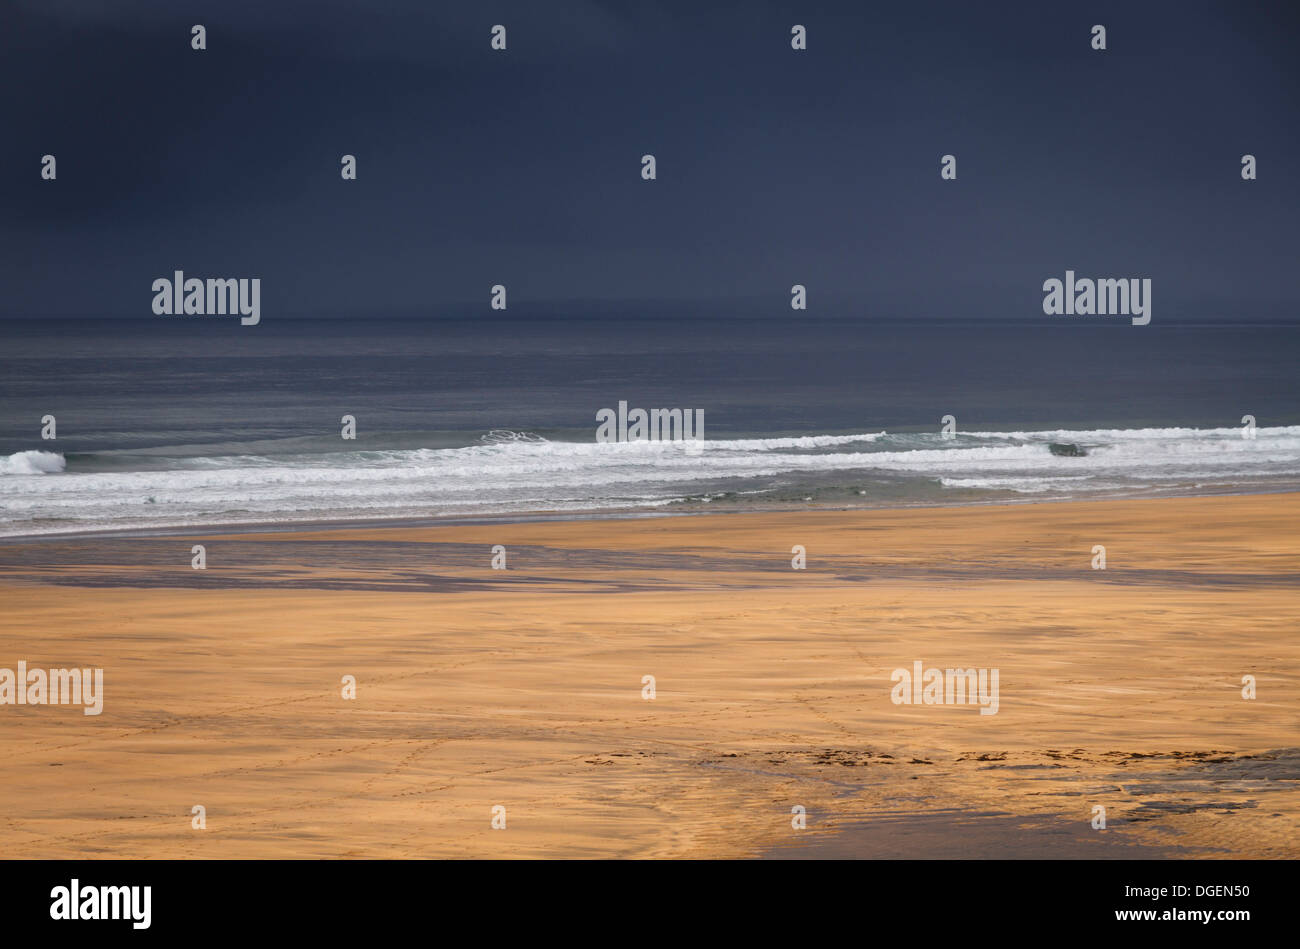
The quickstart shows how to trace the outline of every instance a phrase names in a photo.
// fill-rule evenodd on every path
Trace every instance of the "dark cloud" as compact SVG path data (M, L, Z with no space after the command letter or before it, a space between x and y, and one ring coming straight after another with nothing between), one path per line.
M151 279L171 272L262 277L265 314L418 313L485 301L491 283L508 283L514 315L569 300L676 301L781 310L791 282L808 284L815 312L871 317L1033 315L1044 278L1064 272L1153 278L1159 317L1294 317L1297 185L1297 20L1295 4L967 3L561 4L310 3L45 0L8 5L0 17L0 82L6 91L0 165L0 312L7 316L148 315ZM500 55L487 48L491 24L507 25L510 50ZM337 162L345 152L358 156L360 180L340 181ZM1092 23L1106 24L1110 49L1096 54L1087 44ZM789 26L809 27L809 51L789 50ZM1258 155L1260 180L1240 181L1242 153ZM939 157L957 155L959 180L939 181ZM640 181L639 157L657 155L659 181ZM40 181L39 157L57 155L59 180ZM190 24L208 27L208 50L189 49Z

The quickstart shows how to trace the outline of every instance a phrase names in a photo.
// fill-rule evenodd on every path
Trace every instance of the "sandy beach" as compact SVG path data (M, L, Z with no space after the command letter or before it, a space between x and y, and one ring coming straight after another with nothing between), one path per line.
M0 853L7 857L879 857L1298 857L1300 831L1300 494L1269 495L892 510L819 511L148 538L44 539L0 545L0 667L103 667L104 707L97 717L70 706L0 706ZM891 671L923 665L999 670L997 714L968 705L893 704ZM207 569L191 569L191 545L206 546ZM492 570L493 546L505 547L506 570ZM806 569L791 568L794 546L806 547ZM1106 569L1093 569L1095 544L1106 547ZM342 697L344 676L356 677L356 698ZM1255 676L1256 698L1242 697L1245 675ZM806 828L792 827L793 807L806 809ZM495 806L505 807L505 829L492 828ZM205 808L206 828L193 828L194 806Z

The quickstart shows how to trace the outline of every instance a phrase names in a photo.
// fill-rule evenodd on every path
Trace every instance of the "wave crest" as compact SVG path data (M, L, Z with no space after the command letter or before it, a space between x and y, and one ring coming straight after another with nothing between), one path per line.
M63 454L58 453L30 450L16 453L0 458L0 475L31 475L64 472L66 464Z

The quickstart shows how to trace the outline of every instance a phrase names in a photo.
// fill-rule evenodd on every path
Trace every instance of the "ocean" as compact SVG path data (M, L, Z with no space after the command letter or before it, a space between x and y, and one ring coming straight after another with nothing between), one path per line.
M1300 486L1300 415L1296 381L1300 326L1292 324L1150 324L1071 318L994 322L629 317L521 320L492 316L479 319L393 320L265 320L252 328L227 318L0 321L0 536L245 524L690 512L769 508L897 506L1292 490ZM706 426L700 452L675 442L596 443L596 412L628 406L699 410ZM341 439L343 415L355 417L355 440ZM55 416L56 439L40 437L46 415ZM955 417L953 437L940 432L944 415ZM1254 437L1244 437L1243 416L1255 418Z

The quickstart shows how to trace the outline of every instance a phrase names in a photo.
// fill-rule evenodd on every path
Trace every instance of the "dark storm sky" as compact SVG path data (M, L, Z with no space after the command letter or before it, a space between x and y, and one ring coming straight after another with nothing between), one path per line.
M263 321L294 315L432 315L465 307L486 313L490 285L508 285L511 317L562 311L579 300L598 313L704 311L786 314L791 283L809 286L810 316L996 317L1041 315L1042 281L1073 267L1080 275L1152 277L1155 320L1296 318L1298 307L1300 38L1296 3L868 3L438 2L434 0L274 3L264 0L5 0L0 19L0 316L151 316L152 279L168 275L261 277ZM1241 154L1258 156L1259 181L1240 180ZM357 155L359 180L340 180L339 157ZM790 26L808 26L809 50L790 50ZM493 23L507 25L508 51L488 48ZM659 180L640 180L641 154L657 156ZM942 154L957 155L959 179L939 179ZM207 26L208 50L190 50L190 25ZM40 180L40 157L57 156L58 181ZM1107 26L1108 51L1089 48L1092 24Z

